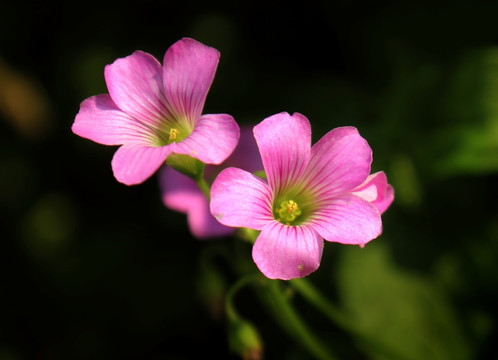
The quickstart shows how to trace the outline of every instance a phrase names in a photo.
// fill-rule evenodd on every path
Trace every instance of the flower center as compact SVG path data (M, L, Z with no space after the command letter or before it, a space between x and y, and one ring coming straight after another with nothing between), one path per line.
M177 143L181 142L191 134L193 130L185 119L164 119L158 126L153 129L153 133L150 139L154 146L159 147L169 145L174 142Z
M280 208L276 208L275 211L276 219L280 222L289 225L301 214L301 210L298 205L294 200L285 200L280 203Z

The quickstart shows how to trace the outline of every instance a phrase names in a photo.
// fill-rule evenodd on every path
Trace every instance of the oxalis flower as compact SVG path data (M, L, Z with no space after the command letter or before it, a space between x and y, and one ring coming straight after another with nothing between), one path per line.
M211 212L223 225L261 230L252 250L253 259L265 277L284 280L306 276L319 268L324 240L346 244L363 245L380 235L382 230L381 215L393 201L393 191L382 172L370 175L372 152L366 140L362 138L355 127L343 127L332 130L311 147L311 127L307 118L300 114L279 113L266 119L256 126L253 130L268 181L237 168L227 168L218 175L211 188Z
M237 144L239 133L238 125L230 115L224 114L201 115L206 96L213 80L219 59L219 52L192 39L184 38L177 42L168 49L164 56L163 66L151 55L139 50L106 66L104 74L109 94L97 95L84 100L72 126L72 131L78 135L104 145L121 145L112 158L112 167L115 178L124 184L132 185L141 183L151 176L165 161L172 154L188 155L208 164L219 164L229 156Z

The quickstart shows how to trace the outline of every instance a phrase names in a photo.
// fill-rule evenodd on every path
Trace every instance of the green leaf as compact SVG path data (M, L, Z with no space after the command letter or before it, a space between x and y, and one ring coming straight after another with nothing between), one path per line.
M444 291L427 279L419 275L405 271L393 263L385 245L380 241L362 248L356 247L345 247L339 264L338 279L341 301L354 327L368 340L361 343L373 359L422 359L426 360L449 359L471 359L468 341L464 336L457 316Z
M462 59L456 68L449 86L449 90L443 102L443 115L449 125L436 135L441 139L446 139L443 143L449 145L448 153L437 165L437 170L443 174L466 173L485 173L498 171L498 47L492 47L478 50L471 53Z

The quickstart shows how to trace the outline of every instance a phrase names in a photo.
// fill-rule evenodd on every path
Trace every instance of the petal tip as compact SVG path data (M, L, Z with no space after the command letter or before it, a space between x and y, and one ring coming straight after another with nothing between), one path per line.
M287 280L304 277L317 270L320 264L323 247L323 239L312 229L308 227L304 227L286 226L276 222L272 222L262 230L253 247L252 256L254 261L261 272L268 278L273 279Z

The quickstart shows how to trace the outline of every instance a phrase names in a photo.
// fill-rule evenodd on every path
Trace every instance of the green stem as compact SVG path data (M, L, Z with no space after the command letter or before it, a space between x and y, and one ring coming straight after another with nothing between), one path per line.
M311 354L318 359L327 360L332 360L337 358L330 352L330 350L321 343L316 336L314 336L290 303L287 297L282 293L279 282L276 280L269 280L267 283L268 295L267 302L271 308L272 314L276 316L285 330L305 347Z
M407 359L403 355L399 354L374 340L367 334L357 328L354 324L354 322L349 319L332 303L310 282L304 278L297 279L289 280L290 285L318 310L322 312L326 316L334 323L354 336L383 354L386 359L396 359L400 360Z
M210 187L204 178L204 171L202 171L201 175L195 179L196 183L205 196L206 196L209 202L210 199Z
M227 316L233 319L238 319L239 317L238 313L235 308L234 303L234 298L238 291L245 286L253 282L260 281L261 276L257 275L248 276L244 277L237 281L229 290L226 295L225 304L225 308Z
M236 282L230 289L226 296L225 305L228 324L227 332L230 350L238 354L244 359L255 358L260 359L262 355L262 340L256 328L248 321L239 315L234 304L236 295L240 290L243 287L255 281L260 281L261 276L249 275Z
M297 278L289 281L290 285L307 300L319 310L333 322L344 329L351 331L353 328L348 320L339 309L338 309L315 287L305 278Z

